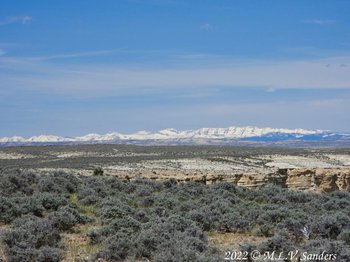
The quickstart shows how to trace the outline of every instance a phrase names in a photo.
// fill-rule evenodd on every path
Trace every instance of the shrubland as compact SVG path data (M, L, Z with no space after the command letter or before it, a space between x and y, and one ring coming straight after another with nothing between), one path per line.
M130 181L104 175L100 172L95 176L76 176L61 172L57 172L39 175L32 172L19 171L0 173L0 212L1 246L7 260L11 262L34 261L61 261L67 257L67 245L64 240L64 235L73 234L84 236L91 251L78 261L135 261L213 261L223 261L224 253L209 242L207 236L214 232L219 233L235 233L244 235L264 237L265 241L258 244L246 242L238 243L240 250L283 251L297 250L311 252L332 252L337 254L337 261L350 262L350 193L336 192L328 194L292 191L273 185L267 185L257 190L249 190L224 182L208 185L193 182L179 183L175 180L157 181L141 178Z

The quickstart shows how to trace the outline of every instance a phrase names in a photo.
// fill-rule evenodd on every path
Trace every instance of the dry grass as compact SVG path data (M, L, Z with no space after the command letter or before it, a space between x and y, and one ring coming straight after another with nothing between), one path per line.
M0 261L3 262L7 262L8 260L6 256L6 253L5 253L3 245L0 243Z
M0 243L0 261L3 262L7 262L8 260L6 255L5 248L1 242ZM9 226L5 224L1 224L0 222L0 233L4 230L8 229L9 227Z
M240 248L240 244L247 242L254 244L258 244L266 240L268 238L264 237L254 236L248 234L242 233L225 233L213 232L209 232L207 235L208 240L210 244L211 245L217 248L221 251L224 252L228 250L239 250Z
M67 234L63 234L63 242L65 246L65 255L63 260L61 261L66 262L79 262L83 260L81 259L86 259L91 258L89 257L100 249L100 245L94 245L90 244L88 239L85 235L84 233L69 233ZM87 229L81 229L82 232L87 231L89 230ZM85 227L87 226L82 226Z
M95 214L96 206L92 205L82 205L77 198L77 194L72 194L71 197L70 202L77 205L79 213L83 214L92 218L95 219L95 222L82 225L78 225L74 227L71 233L66 233L62 235L65 248L65 252L63 262L79 262L85 259L90 258L92 254L96 253L102 246L97 244L94 245L90 243L88 238L86 235L88 232L95 228L101 227L101 222L99 218Z

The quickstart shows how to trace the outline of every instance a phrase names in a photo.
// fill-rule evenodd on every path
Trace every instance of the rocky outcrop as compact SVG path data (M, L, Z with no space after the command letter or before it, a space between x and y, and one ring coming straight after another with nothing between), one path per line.
M262 186L267 183L269 179L269 175L265 174L243 174L239 180L238 179L237 185L249 188L257 188Z
M338 187L339 190L343 191L350 192L350 172L340 171L337 177L337 179L336 183Z
M290 169L280 169L270 173L227 173L223 174L207 173L199 171L187 172L163 170L159 170L146 173L138 173L133 175L127 172L124 173L112 174L129 180L139 177L147 177L156 180L164 180L172 178L177 180L179 182L188 182L192 181L207 184L211 184L223 181L233 183L239 186L255 189L269 183L278 185L282 187L294 190L305 190L326 193L336 191L341 191L350 192L350 169L339 168L321 169L312 169L292 168Z
M350 192L350 169L289 169L284 173L278 172L263 176L258 174L256 176L248 175L249 179L248 181L245 177L247 176L242 176L241 180L236 184L241 186L252 187L254 184L258 187L264 184L263 182L277 184L283 187L298 190L307 190L320 192L325 193L336 191L343 191Z
M315 170L305 169L306 170L300 169L292 169L287 171L286 180L286 187L288 188L302 190L314 189L314 182Z
M337 182L339 173L338 171L332 171L334 170L329 171L325 170L316 170L314 176L314 185L316 190L325 193L334 191L340 189Z
M265 175L257 174L256 175L248 174L242 175L241 179L238 181L237 185L252 188L257 188L267 183L272 183L288 188L298 190L307 190L325 193L336 191L343 191L350 192L350 169L289 169L285 172L278 172Z

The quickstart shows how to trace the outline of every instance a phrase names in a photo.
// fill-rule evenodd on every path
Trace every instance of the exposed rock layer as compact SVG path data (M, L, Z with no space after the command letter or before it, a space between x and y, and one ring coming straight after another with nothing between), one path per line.
M140 173L137 175L132 176L120 173L117 174L117 176L128 179L132 179L139 176L144 176L156 180L161 180L173 178L180 182L187 182L192 181L210 184L222 181L231 182L239 186L255 189L269 183L279 185L285 188L300 190L307 190L325 193L336 191L343 191L350 192L350 169L302 169L299 168L295 169L280 169L275 172L266 174L256 173L231 174L220 175L200 172L174 173L164 170L158 170L151 173Z

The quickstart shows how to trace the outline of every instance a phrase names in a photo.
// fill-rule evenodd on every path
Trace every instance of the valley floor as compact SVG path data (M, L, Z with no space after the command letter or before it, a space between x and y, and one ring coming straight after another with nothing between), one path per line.
M267 183L275 183L284 187L304 190L329 191L339 190L350 191L350 148L314 148L310 149L288 148L203 146L146 146L124 145L71 145L69 146L14 147L0 148L0 168L4 170L22 169L45 173L59 169L73 174L91 175L96 168L102 168L104 174L126 179L134 179L138 177L145 177L155 180L161 180L173 178L179 181L197 181L207 183L222 181L232 182L238 185L256 188Z

